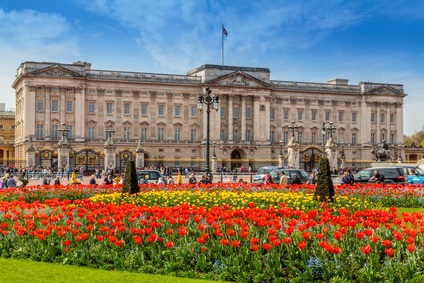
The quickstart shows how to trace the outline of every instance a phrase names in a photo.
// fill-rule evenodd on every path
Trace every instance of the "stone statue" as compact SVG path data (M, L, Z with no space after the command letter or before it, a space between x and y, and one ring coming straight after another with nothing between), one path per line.
M391 161L391 154L389 149L388 148L388 144L387 144L384 139L383 142L382 146L377 146L370 152L375 155L376 161Z

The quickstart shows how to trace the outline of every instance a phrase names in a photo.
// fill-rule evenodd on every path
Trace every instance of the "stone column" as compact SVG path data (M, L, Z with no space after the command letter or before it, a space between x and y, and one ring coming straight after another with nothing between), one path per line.
M233 97L231 94L227 97L229 97L228 108L228 141L233 141Z
M213 155L211 159L212 161L211 168L211 172L214 174L218 173L217 172L217 156L215 155Z
M241 141L245 141L246 139L246 97L244 96L240 96L241 102L241 118L240 116L241 122Z

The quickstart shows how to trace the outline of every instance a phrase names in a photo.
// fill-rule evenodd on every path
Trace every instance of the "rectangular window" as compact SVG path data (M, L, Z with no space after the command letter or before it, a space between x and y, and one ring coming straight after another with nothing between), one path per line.
M234 119L238 119L238 108L233 108L233 117Z
M107 103L106 106L106 114L112 114L113 112L113 103Z
M352 123L356 123L357 121L357 114L358 113L354 112L352 114Z
M390 134L390 142L391 144L395 144L395 135L394 134Z
M338 120L339 122L343 122L344 116L344 112L340 111L338 114Z
M66 112L70 113L73 112L73 101L66 101Z
M317 143L317 132L311 132L311 141L313 144Z
M36 137L37 139L41 139L44 138L44 125L36 125Z
M298 132L298 142L301 143L303 142L303 132Z
M68 139L72 139L73 137L73 127L70 125L67 126L68 134Z
M381 113L380 115L380 119L381 123L384 123L385 121L385 116L386 114L385 113Z
M344 133L343 132L339 132L338 137L338 141L339 143L344 142Z
M375 133L371 133L371 143L374 144L375 144Z
M220 109L220 116L221 118L225 118L225 108L221 106Z
M52 139L57 139L58 137L58 125L51 125L51 135Z
M375 123L376 121L376 113L372 112L371 115L371 123Z
M356 133L352 133L352 144L354 145L358 142L356 141L357 139L357 134Z
M238 131L237 130L233 130L233 139L234 141L238 141Z
M246 117L247 119L251 118L251 108L246 108Z
M225 140L225 134L224 130L221 129L220 132L220 140L223 141Z
M87 134L88 139L94 139L95 135L95 130L94 126L88 126L88 136Z
M123 128L123 136L125 140L129 140L131 138L130 135L130 127L127 126Z
M303 119L303 110L299 109L298 112L298 121L302 121Z
M386 139L385 134L386 133L381 133L380 137L380 141L382 144L385 139Z
M197 139L197 133L196 129L191 129L191 141L196 141Z
M93 102L89 102L88 105L88 113L90 114L94 114L95 112L95 103Z
M325 111L325 121L328 122L330 121L331 112L329 111Z
M283 112L283 118L284 120L288 120L289 118L289 109L284 109Z
M175 131L174 135L174 139L177 141L180 141L181 137L181 130L180 128L176 128Z
M124 103L124 115L130 115L130 108L131 104L129 103Z
M11 125L10 128L10 130L15 130L15 125Z
M58 100L52 100L51 109L52 112L58 112Z
M247 130L246 131L245 137L246 141L250 141L251 139L251 133L249 129Z
M145 104L142 104L141 107L141 115L147 115L147 109L148 107L147 106L149 105Z
M164 116L164 110L165 106L163 105L158 105L158 115L160 116Z
M158 128L158 140L164 140L164 128Z
M394 124L394 119L395 121L394 117L394 114L390 114L390 123L393 124Z
M270 142L274 142L275 136L274 138L275 132L274 131L270 131Z
M145 141L146 140L148 139L148 128L144 127L142 127L141 130L141 139Z
M284 131L283 134L283 141L284 143L288 143L289 137L289 132L288 131Z
M274 120L275 118L275 113L274 109L270 109L270 120Z
M312 110L311 113L311 119L312 121L316 121L316 115L317 117L316 113L317 115L317 110Z
M44 111L44 101L42 100L37 100L37 111Z
M176 117L180 117L181 115L181 106L180 105L176 105L175 108L175 115Z
M196 117L197 115L197 107L195 106L191 106L191 117Z

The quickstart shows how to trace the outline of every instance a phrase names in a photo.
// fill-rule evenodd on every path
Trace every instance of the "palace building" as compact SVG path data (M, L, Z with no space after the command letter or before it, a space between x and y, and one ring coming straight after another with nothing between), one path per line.
M15 111L6 111L5 103L0 103L0 166L10 165L14 165L15 158L14 153L15 127Z
M109 134L113 132L117 168L124 169L127 161L135 158L137 152L143 155L143 166L154 166L187 167L201 170L205 165L206 137L206 111L199 111L197 104L206 87L210 87L213 96L219 96L220 107L218 111L210 110L210 151L215 159L214 167L225 166L229 168L251 166L253 170L265 165L279 165L279 155L287 166L288 143L293 136L299 143L299 166L306 169L317 167L329 134L337 144L338 166L342 166L341 156L346 167L368 166L373 161L372 148L386 140L393 158L402 155L403 129L403 102L406 95L401 84L362 82L357 85L350 85L346 79L333 79L325 83L317 83L271 80L269 68L238 67L206 64L190 71L186 75L102 70L91 69L91 63L77 62L71 64L40 62L24 62L19 66L13 86L16 92L16 114L15 153L17 166L33 166L58 167L58 149L62 125L66 127L67 139L69 143L69 165L90 170L107 167L105 161L105 143ZM29 151L35 152L35 164L28 164L26 157ZM327 126L331 124L334 130L322 132L323 124Z

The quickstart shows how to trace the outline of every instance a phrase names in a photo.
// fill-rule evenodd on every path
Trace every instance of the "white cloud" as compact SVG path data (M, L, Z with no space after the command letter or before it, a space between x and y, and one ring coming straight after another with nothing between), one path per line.
M70 34L71 27L64 17L57 14L42 13L37 11L26 10L20 11L12 11L8 13L1 9L0 10L0 60L2 63L0 70L0 101L6 102L8 108L15 106L14 91L11 87L16 74L16 70L23 61L60 61L66 58L72 58L78 55L79 48L78 43L76 38Z

